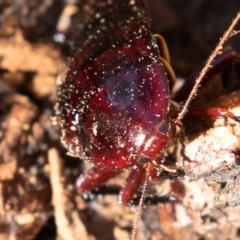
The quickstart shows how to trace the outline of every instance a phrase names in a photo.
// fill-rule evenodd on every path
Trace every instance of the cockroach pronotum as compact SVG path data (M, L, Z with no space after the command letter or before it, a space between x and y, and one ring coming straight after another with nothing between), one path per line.
M129 203L139 187L143 185L142 193L133 228L132 239L135 239L138 219L142 208L147 186L150 179L161 179L166 171L168 178L181 176L182 171L166 164L165 153L174 140L177 126L188 111L190 115L224 117L239 120L234 114L224 109L217 108L205 109L189 109L189 103L195 94L202 77L194 84L192 92L186 86L176 94L175 99L179 99L185 102L182 109L177 106L170 99L170 94L175 78L169 63L169 55L163 38L159 35L152 35L148 18L145 1L141 0L134 1L130 0L96 1L83 23L81 17L76 17L70 30L67 47L71 57L65 77L59 87L57 106L57 116L61 134L61 141L71 154L93 163L93 168L79 177L76 186L78 193L91 191L109 179L119 174L126 169L132 169L130 174L120 192L119 201L125 205ZM218 66L222 68L235 58L240 58L236 53L233 58L223 57ZM210 67L211 59L206 67ZM232 31L234 23L228 33ZM204 75L208 69L205 69Z

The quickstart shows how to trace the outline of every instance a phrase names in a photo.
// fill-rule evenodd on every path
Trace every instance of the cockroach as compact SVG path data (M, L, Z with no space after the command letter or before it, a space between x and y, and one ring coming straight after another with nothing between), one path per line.
M184 91L184 104L182 110L170 100L170 93L175 79L174 74L170 66L169 56L165 42L160 35L153 35L150 30L150 25L145 0L115 0L113 1L93 1L92 9L88 8L88 16L84 20L78 15L73 22L67 42L67 49L71 58L63 81L60 83L56 108L58 121L61 133L61 141L71 154L92 163L94 167L79 177L76 184L77 192L83 193L94 189L109 179L119 174L125 170L131 168L131 172L119 194L119 201L124 205L128 204L139 187L143 186L142 192L133 228L132 239L135 239L137 224L140 215L147 186L150 179L161 179L161 175L164 171L179 177L177 168L166 165L165 154L168 148L172 143L176 132L176 128L188 110L190 114L236 118L234 114L226 110L220 109L195 109L189 110L189 104L196 92L203 75L194 85L192 91L183 89L175 96L176 100ZM225 56L220 63L226 66L229 62ZM213 59L209 59L208 68ZM208 69L204 69L203 76Z

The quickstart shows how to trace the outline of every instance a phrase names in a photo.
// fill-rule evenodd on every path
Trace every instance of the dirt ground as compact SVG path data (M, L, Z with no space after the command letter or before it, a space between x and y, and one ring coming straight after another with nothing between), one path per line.
M98 240L129 239L136 208L132 206L126 207L119 205L116 194L79 196L74 189L75 180L82 172L89 168L88 164L67 154L60 141L57 127L54 123L54 107L56 99L56 79L64 63L61 51L61 44L54 43L53 38L59 17L68 1L54 0L32 1L10 0L0 0L0 240L51 240L55 239L70 240ZM153 194L170 196L177 200L145 205L139 224L137 240L148 239L154 240L167 239L240 239L240 123L231 119L204 119L191 117L183 119L184 135L184 141L181 133L169 151L169 157L184 165L185 177L153 183L149 186L148 195ZM193 72L200 68L240 8L240 0L216 0L182 1L149 0L149 5L153 31L162 34L168 43L173 68L179 80L186 79ZM222 75L215 75L202 92L201 97L195 100L194 106L226 107L240 117L240 63L235 63L226 71L221 71ZM240 52L240 34L227 41L225 48ZM128 174L124 173L109 183L120 186ZM236 28L240 30L240 22Z

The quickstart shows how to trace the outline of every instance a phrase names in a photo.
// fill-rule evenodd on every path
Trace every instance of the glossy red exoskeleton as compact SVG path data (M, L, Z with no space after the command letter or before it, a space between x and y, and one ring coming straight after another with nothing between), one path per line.
M87 191L92 189L102 182L128 168L134 167L128 182L134 181L134 184L127 184L121 195L122 202L127 203L143 178L147 162L152 166L152 170L162 162L164 151L171 142L175 129L171 127L172 123L168 113L170 92L168 79L161 63L159 50L156 40L151 34L144 1L114 1L110 3L97 1L95 15L84 27L81 38L84 38L81 44L75 40L76 48L81 48L70 62L66 77L60 88L58 102L58 111L63 143L71 153L94 163L94 168L79 179L77 186L79 191ZM155 175L155 170L150 172ZM129 189L129 185L135 189Z
M177 112L170 102L170 88L172 84L167 77L172 74L168 66L168 54L162 54L159 49L164 48L164 43L159 36L153 36L150 30L150 25L144 0L115 0L113 1L95 1L83 23L81 17L77 17L71 29L71 36L68 44L72 52L76 51L69 63L66 75L59 88L57 107L57 112L61 133L61 140L70 153L94 164L93 168L79 178L77 182L77 191L82 192L90 191L105 181L128 168L133 168L120 193L120 200L123 204L127 204L143 181L150 177L154 179L158 177L163 169L171 170L164 166L164 154L173 140L177 124L175 120ZM201 114L201 109L192 113ZM229 61L224 60L224 65Z

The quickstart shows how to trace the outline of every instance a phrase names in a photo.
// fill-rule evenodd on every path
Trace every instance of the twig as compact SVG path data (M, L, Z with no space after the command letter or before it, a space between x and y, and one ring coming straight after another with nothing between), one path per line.
M61 181L62 165L61 159L58 154L56 148L51 148L53 149L49 149L48 154L49 163L51 168L50 175L50 179L52 187L52 192L53 194L52 199L52 203L54 207L55 219L56 222L58 235L64 240L75 240L79 239L84 240L89 240L88 235L84 226L78 217L78 221L71 221L66 217L67 211L67 205L68 199L64 192L64 186ZM71 222L79 227L75 232L75 226L72 225Z

